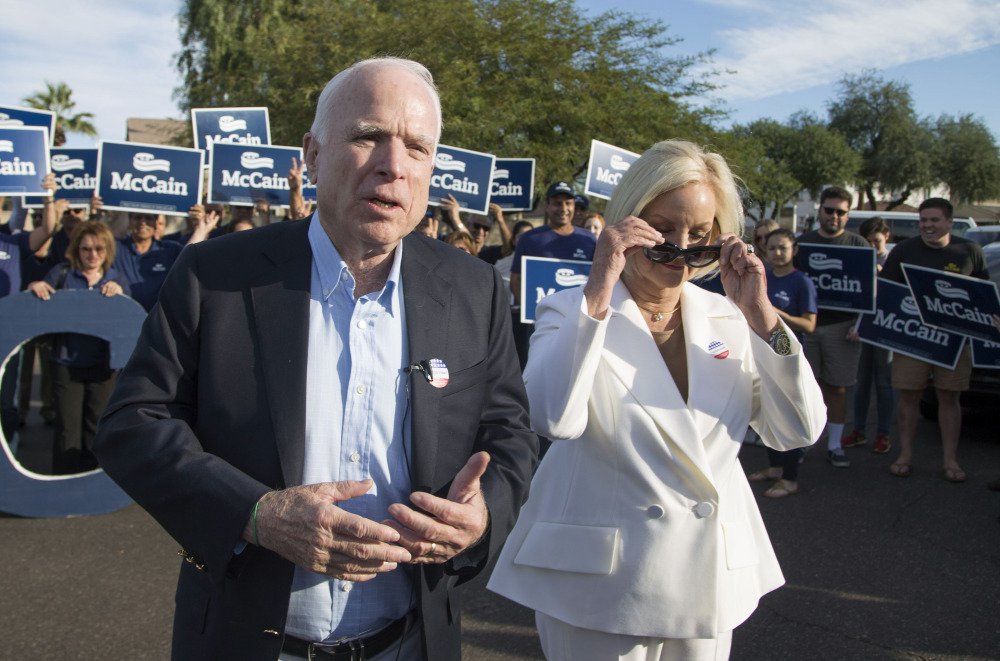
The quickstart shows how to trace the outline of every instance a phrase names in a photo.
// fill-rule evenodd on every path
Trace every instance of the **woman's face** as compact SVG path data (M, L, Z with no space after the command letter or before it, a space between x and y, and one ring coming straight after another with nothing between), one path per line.
M711 244L717 233L713 231L715 226L716 205L713 191L708 185L697 183L667 192L654 199L639 216L661 233L665 241L683 248ZM689 266L680 258L668 263L654 263L645 257L641 249L630 253L626 269L640 281L633 283L656 290L677 287L690 278L695 269Z
M604 227L603 223L598 217L591 217L584 220L583 228L591 232L595 237L599 236Z
M105 258L105 247L102 241L97 237L91 234L87 234L81 238L78 250L78 256L84 271L92 271L100 269Z
M772 230L770 226L765 225L756 228L754 232L754 243L759 255L767 254L766 253L765 239Z
M869 242L876 250L877 254L881 254L885 252L889 234L881 232L871 232L866 238Z

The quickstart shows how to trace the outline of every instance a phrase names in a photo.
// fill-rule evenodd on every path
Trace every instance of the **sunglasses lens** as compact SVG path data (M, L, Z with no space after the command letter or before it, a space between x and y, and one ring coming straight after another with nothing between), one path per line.
M686 261L689 266L698 268L710 265L719 258L719 251L702 251L700 252L688 253L686 256Z
M669 244L661 244L651 248L645 248L644 253L649 260L658 263L665 263L675 260L679 252L676 246Z

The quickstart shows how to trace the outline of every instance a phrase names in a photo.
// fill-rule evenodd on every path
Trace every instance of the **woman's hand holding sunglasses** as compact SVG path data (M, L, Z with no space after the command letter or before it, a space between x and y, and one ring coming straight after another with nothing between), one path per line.
M753 331L766 340L778 325L778 318L768 298L764 263L752 252L751 247L733 234L725 234L720 237L721 248L720 255L720 277L727 296L731 300L740 308Z
M583 291L588 304L588 314L597 319L603 319L609 307L614 286L620 278L629 255L644 248L652 248L664 242L664 237L644 220L634 216L630 216L617 223L607 226L599 236L588 281Z

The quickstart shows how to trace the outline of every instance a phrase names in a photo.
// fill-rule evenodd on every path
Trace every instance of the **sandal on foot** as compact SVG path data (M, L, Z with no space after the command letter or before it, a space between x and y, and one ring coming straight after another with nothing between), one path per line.
M781 475L775 476L771 474L769 469L763 469L750 474L747 477L748 481L753 482L769 481L779 480Z
M797 483L780 480L774 485L762 493L763 495L770 498L781 498L796 494L798 491L798 487Z
M894 476L905 478L911 476L911 465L908 463L900 462L896 462L890 465L889 470Z
M962 469L944 468L942 472L942 477L947 481L953 483L960 483L965 482L967 478L966 474Z

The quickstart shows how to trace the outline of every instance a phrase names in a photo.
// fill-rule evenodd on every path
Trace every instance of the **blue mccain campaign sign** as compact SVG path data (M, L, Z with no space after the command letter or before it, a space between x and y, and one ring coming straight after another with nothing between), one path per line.
M54 140L55 120L55 113L47 110L19 108L19 107L0 105L0 128L35 127L45 128L48 132L48 138L50 142Z
M102 141L99 148L98 163L98 194L102 199L103 209L186 216L190 207L201 202L202 172L204 152L197 149L112 141Z
M926 324L985 341L1000 342L1000 331L992 324L992 315L1000 314L1000 298L995 284L991 281L903 263L902 269L916 302L922 320Z
M42 186L42 182L48 171L49 159L48 129L39 127L9 127L0 129L0 195L13 194L46 195L50 194Z
M877 274L876 255L874 248L801 243L798 247L803 270L814 282L817 292L817 307L833 310L870 313L875 311L875 287Z
M586 194L609 200L624 174L635 160L639 159L639 154L634 153L597 140L592 140L585 189Z
M295 147L246 145L220 143L214 145L209 154L210 172L208 188L208 202L247 206L253 206L255 200L265 199L273 206L289 206L288 172L292 165L292 160L301 161L302 149Z
M431 177L429 196L429 204L437 206L440 200L450 194L457 200L460 210L483 215L487 213L491 195L491 184L494 168L495 159L494 155L439 144L435 157L435 167Z
M983 340L971 339L972 353L972 361L973 367L988 369L1000 369L1000 343L981 341Z
M877 284L876 307L874 313L860 315L856 328L859 338L867 343L950 369L954 369L965 342L964 336L950 333L926 325L921 321L915 300L907 286L879 277Z
M194 139L196 148L207 150L217 143L223 143L249 145L267 145L271 144L268 111L267 107L239 107L235 108L195 108L191 110L191 115Z
M579 260L564 260L552 258L523 256L521 270L521 323L534 323L537 305L545 297L561 290L586 284L591 268L592 262Z
M57 187L54 198L67 200L71 207L88 207L97 185L97 170L98 148L66 148L58 147L50 149L49 169L55 176ZM40 196L25 196L23 206L27 208L36 208L42 206L45 198Z
M491 184L491 202L497 204L506 211L528 211L532 209L534 187L535 159L527 158L496 158Z

